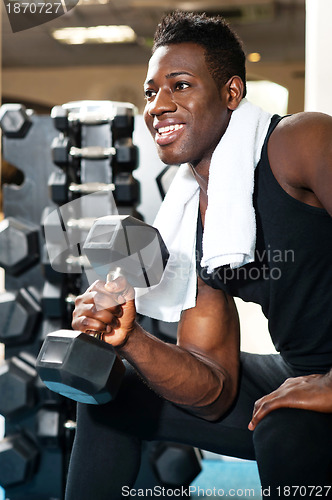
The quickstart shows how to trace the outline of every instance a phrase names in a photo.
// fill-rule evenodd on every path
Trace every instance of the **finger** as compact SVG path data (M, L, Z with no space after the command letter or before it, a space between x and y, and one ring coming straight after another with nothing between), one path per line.
M112 290L109 290L105 287L106 283L100 280L97 280L91 285L83 295L77 298L79 303L82 301L85 302L94 303L98 309L107 309L116 306L118 303L116 299L117 297L116 293L112 293Z
M72 328L79 331L84 332L92 331L95 332L102 332L106 331L107 327L108 326L104 323L93 318L88 317L84 316L79 316L81 317L75 318L73 319L72 324Z
M117 278L105 284L105 289L112 293L117 294L117 303L121 304L135 298L135 293L134 289L127 281L122 275Z
M74 311L73 316L84 316L92 318L100 321L106 324L112 323L114 317L121 317L123 313L120 305L116 305L110 309L100 309L96 307L95 303L89 303L81 306L78 312Z
M88 289L86 293L83 297L85 301L94 302L98 303L98 308L100 309L112 307L117 304L122 304L135 298L135 292L132 286L127 281L125 277L121 275L115 279L106 283L100 280L95 281ZM112 294L112 299L109 299L109 293ZM77 299L80 300L82 296ZM112 300L114 302L108 302Z
M100 280L96 280L92 285L90 285L86 291L86 292L95 291L102 291L102 290L105 286L105 281Z
M106 292L105 287L105 282L100 281L96 281L82 294L78 295L75 300L75 306L78 307L83 303L93 303L96 293L101 293Z
M271 393L271 394L262 398L255 403L254 408L252 419L248 426L248 430L254 430L257 426L260 421L268 414L273 411L279 408L285 407L289 407L288 399L280 395L272 395L275 393Z
M97 311L104 310L111 310L115 312L119 310L118 309L119 303L117 294L113 293L109 293L105 288L100 292L101 291L92 291L91 293L93 296L93 302L95 307Z

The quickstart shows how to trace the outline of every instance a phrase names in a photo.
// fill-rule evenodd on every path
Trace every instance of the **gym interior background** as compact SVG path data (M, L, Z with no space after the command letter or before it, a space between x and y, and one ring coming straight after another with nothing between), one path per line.
M317 90L319 77L330 77L326 63L326 49L331 41L331 35L324 22L332 14L330 0L192 0L188 2L148 0L81 0L65 14L41 25L14 32L6 11L2 8L2 41L1 88L2 103L20 103L27 109L33 109L31 135L18 140L4 137L1 184L10 186L11 199L6 213L6 188L0 191L2 217L15 216L16 209L13 194L16 190L18 204L26 210L28 223L33 225L42 214L30 215L51 203L48 186L49 177L57 167L50 159L51 142L59 133L50 117L52 107L83 100L130 102L138 109L134 128L129 134L139 151L139 159L132 169L133 176L139 184L140 197L133 205L148 223L152 223L162 197L155 180L165 167L158 159L151 140L144 128L141 115L144 104L142 88L151 47L153 32L163 12L176 8L222 14L230 21L244 42L247 59L249 98L270 111L283 114L299 112L307 109L332 112L332 102L320 102ZM38 422L41 437L36 448L23 440L19 433L31 433L31 414L33 401L30 377L37 343L33 337L20 339L17 346L9 341L6 346L0 345L2 358L6 358L7 365L12 362L12 357L19 357L19 362L14 371L23 366L24 383L30 399L25 409L8 413L8 420L1 419L0 434L6 426L6 437L18 436L18 442L11 445L20 457L18 476L6 489L6 497L13 499L61 498L61 485L56 484L54 493L41 493L41 483L49 480L45 455L61 450L58 459L59 475L63 474L69 449L63 450L63 436L49 434L42 425L54 427L51 414L39 413ZM257 307L238 302L242 328L242 349L258 352L274 352L268 335L266 321ZM34 322L40 313L38 298L26 290L18 296L20 288L25 286L24 269L16 272L15 278L1 270L1 291L14 292L14 301L28 301ZM130 26L131 41L110 43L110 34L100 27L107 25ZM203 469L208 461L219 460L224 466L216 476L209 477L208 487L219 485L220 476L225 490L229 473L223 458L205 455ZM30 199L28 204L20 194L30 179L39 184L42 195L38 201ZM247 462L241 470L242 481L236 486L246 488L243 479L249 470L248 486L256 472ZM41 155L32 174L33 158L28 158L33 148L46 151L45 158ZM144 481L156 481L147 465ZM8 443L5 438L0 444L0 456ZM38 271L37 289L44 275ZM68 418L66 434L73 434ZM48 318L48 328L52 329L52 318ZM44 479L40 468L42 463L45 468ZM99 32L93 34L92 27L99 27ZM42 455L38 468L37 452ZM20 357L22 350L31 355ZM40 261L28 265L38 266ZM68 33L69 28L77 28Z

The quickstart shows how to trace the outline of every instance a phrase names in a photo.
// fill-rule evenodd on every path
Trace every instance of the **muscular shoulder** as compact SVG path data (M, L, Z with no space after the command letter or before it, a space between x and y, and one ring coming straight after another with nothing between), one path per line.
M270 138L268 146L268 154L271 168L277 180L288 193L304 202L320 206L319 199L316 203L315 195L309 193L314 193L315 180L322 170L331 168L332 146L332 117L323 113L309 112L302 112L285 118L280 121Z

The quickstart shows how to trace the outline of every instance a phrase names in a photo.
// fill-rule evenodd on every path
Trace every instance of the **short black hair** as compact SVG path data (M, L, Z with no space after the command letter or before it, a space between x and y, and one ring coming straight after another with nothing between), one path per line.
M222 16L216 16L210 17L203 13L197 13L176 11L164 16L156 29L152 51L153 54L159 47L171 44L177 44L191 42L202 46L205 50L205 55L206 63L210 72L218 87L222 86L233 76L237 75L242 79L244 86L244 93L243 98L246 94L246 80L245 55L241 41L237 35Z

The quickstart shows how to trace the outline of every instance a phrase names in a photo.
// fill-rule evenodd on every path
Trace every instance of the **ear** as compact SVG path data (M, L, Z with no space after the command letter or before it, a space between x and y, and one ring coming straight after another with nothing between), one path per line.
M227 94L227 101L228 107L232 112L237 108L242 99L244 91L244 84L242 80L239 76L232 76L225 85L225 87Z

